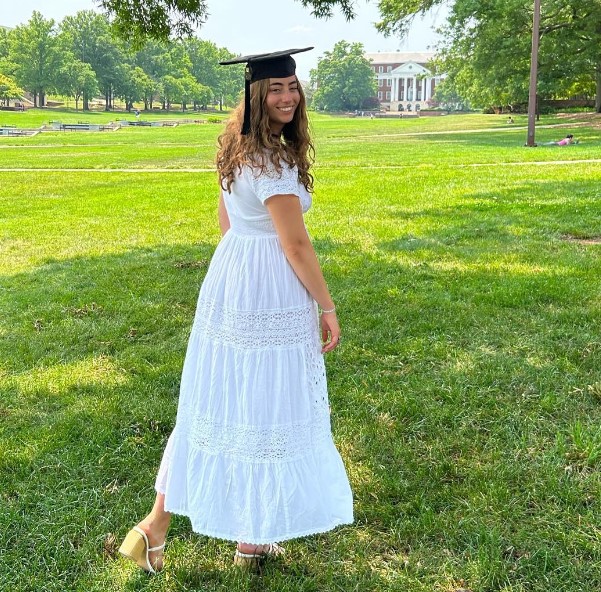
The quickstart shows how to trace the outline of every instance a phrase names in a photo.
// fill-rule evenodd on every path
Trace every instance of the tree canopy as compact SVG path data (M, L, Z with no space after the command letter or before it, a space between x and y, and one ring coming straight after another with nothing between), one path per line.
M442 28L443 39L438 48L437 70L447 74L447 78L438 91L439 98L445 96L461 96L476 106L501 105L524 102L528 94L529 67L532 27L533 0L390 0L377 0L381 19L375 26L386 35L405 36L416 17L423 16L435 7L445 4L451 9L447 24ZM596 96L596 111L601 112L601 0L546 0L543 4L541 16L538 94L546 99L573 95ZM298 0L318 17L329 17L337 7L347 18L354 18L353 0Z
M531 0L455 0L446 26L442 28L443 40L440 45L436 65L438 70L447 74L447 78L440 88L440 93L454 92L470 101L474 106L507 105L527 102L528 92L533 11ZM601 106L601 7L601 1L595 0L584 4L577 1L547 0L541 13L540 44L538 59L538 92L540 97L549 99L574 95L596 97L598 110Z
M323 57L319 58L317 68L311 71L311 86L316 89L313 96L312 105L316 107L336 111L361 109L365 101L375 95L376 89L373 71L369 61L364 56L363 44L341 41L336 44L331 52L325 52Z
M234 56L228 49L217 47L213 42L192 38L169 41L148 40L141 49L114 36L108 16L87 10L65 18L57 26L53 20L47 20L38 12L34 12L29 21L7 32L0 28L0 74L11 82L11 87L20 87L34 95L34 104L44 106L44 97L49 92L74 97L78 108L80 99L85 110L90 108L90 100L100 92L104 96L106 109L111 109L114 97L121 98L130 110L135 102L143 101L146 109L151 108L158 97L166 109L173 102L179 103L184 110L189 105L205 107L214 102L221 106L235 103L243 85L243 66L226 68L219 67L218 62Z
M161 41L168 41L172 35L180 38L191 35L195 28L205 22L208 15L206 2L202 0L97 0L98 4L113 21L114 26L123 38L130 39L133 45L138 48L142 46L147 37Z
M96 0L105 14L83 11L61 23L58 37L54 21L47 21L36 12L29 23L7 33L0 29L0 71L43 102L46 91L73 87L74 67L65 69L65 64L77 60L90 65L109 108L113 96L133 93L131 69L118 67L125 63L142 69L152 82L136 83L135 96L143 95L145 103L159 91L167 75L179 80L188 89L181 97L197 97L191 102L206 101L209 93L191 87L188 74L222 104L234 101L240 89L239 73L233 69L215 70L216 60L232 54L203 40L200 45L193 40L169 42L171 36L186 37L208 17L208 2L204 0ZM461 97L475 106L504 105L524 102L527 94L532 8L531 0L373 0L378 3L381 19L375 26L385 34L404 36L415 18L444 3L450 10L448 21L442 29L443 39L438 48L437 71L448 75L437 91L438 97ZM601 0L546 0L542 9L539 63L539 95L545 99L577 95L595 97L597 112L601 109ZM328 18L338 9L348 20L355 17L355 0L297 0L318 18ZM344 101L336 100L332 93L327 102L348 108L357 102L340 79L334 86L344 92ZM79 84L85 109L93 82L88 72L84 85L79 71ZM117 43L110 34L110 21L127 41ZM327 90L317 88L315 96L323 105ZM335 75L322 73L328 87ZM63 70L63 77L58 81L51 73Z
M0 74L0 101L7 101L11 99L17 98L23 95L23 90L17 86L14 80L4 75Z

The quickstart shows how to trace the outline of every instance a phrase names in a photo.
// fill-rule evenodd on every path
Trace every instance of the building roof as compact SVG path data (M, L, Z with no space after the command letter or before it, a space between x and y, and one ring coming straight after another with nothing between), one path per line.
M410 62L414 62L420 64L425 64L436 56L434 52L377 52L375 53L365 53L364 56L374 64L400 64Z

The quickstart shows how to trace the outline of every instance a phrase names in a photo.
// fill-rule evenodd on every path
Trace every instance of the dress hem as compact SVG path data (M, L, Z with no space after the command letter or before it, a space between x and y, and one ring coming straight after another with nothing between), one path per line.
M253 540L241 540L234 537L233 535L220 532L202 529L197 528L189 512L185 510L173 508L165 506L165 511L190 519L193 532L197 534L236 543L243 543L261 545L284 541L319 534L323 534L343 525L349 525L353 524L354 520L343 519L332 523L328 526L311 529L294 533L281 535L276 537L265 538L261 538ZM164 495L158 488L157 493Z

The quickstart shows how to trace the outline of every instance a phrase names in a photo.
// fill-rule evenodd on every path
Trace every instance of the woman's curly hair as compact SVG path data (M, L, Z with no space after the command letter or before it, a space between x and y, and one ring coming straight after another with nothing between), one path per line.
M299 180L309 192L313 190L313 178L309 170L314 161L314 147L310 138L305 96L300 83L298 84L300 99L292 121L284 125L281 138L273 136L270 130L268 113L264 106L270 86L270 78L251 83L251 119L249 132L246 136L240 133L244 116L244 100L237 106L227 124L225 130L218 138L219 147L216 160L220 184L223 189L229 192L236 174L245 165L258 167L263 174L269 161L281 173L281 161L291 166L297 165Z

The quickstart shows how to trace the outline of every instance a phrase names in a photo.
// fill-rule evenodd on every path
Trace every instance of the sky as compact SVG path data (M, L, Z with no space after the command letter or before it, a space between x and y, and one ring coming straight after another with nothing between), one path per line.
M326 51L331 51L337 41L360 42L368 53L391 51L424 51L433 50L437 37L432 28L443 25L446 12L443 8L435 11L422 20L416 19L408 36L402 40L392 37L387 38L376 31L373 24L379 17L375 0L356 0L357 17L349 23L339 12L330 20L317 19L310 14L310 10L294 0L208 0L209 18L197 33L200 38L214 42L220 47L225 47L236 54L246 55L299 47L314 46L315 50L295 56L298 77L305 81L309 79L311 69L316 67L318 58ZM45 18L52 18L57 21L80 10L98 9L94 0L30 0L23 2L12 0L2 0L0 11L0 25L11 27L27 22L35 9L41 12Z

